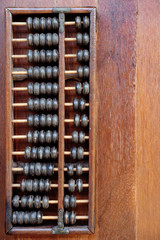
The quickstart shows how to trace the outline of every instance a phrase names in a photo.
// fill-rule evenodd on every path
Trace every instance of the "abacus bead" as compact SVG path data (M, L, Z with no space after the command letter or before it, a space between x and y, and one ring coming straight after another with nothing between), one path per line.
M37 224L41 224L43 221L42 217L43 215L41 211L38 211L37 214L36 218L36 222Z
M34 197L34 207L37 209L41 208L41 196L38 195Z
M32 50L28 50L27 53L27 59L29 63L32 63L33 61L33 51Z
M84 111L85 110L85 106L86 102L85 99L81 98L79 101L79 110Z
M80 16L76 16L75 21L75 25L77 30L80 30L81 28L81 17Z
M43 17L40 18L40 24L39 22L40 28L42 31L46 30L46 19Z
M53 110L56 110L54 111L58 110L58 101L55 97L52 101L53 105Z
M43 80L46 78L46 70L44 66L41 66L39 69L39 78Z
M84 73L83 72L83 67L82 66L78 66L77 69L77 73L79 78L83 78Z
M45 195L44 197L43 195L42 202L42 206L45 210L46 209L49 207L49 197Z
M82 34L81 33L77 33L76 38L77 43L80 47L82 45L83 39Z
M44 157L45 159L49 159L51 154L50 153L51 151L49 146L46 146L44 149Z
M71 158L75 160L77 155L77 148L76 147L72 147L71 150Z
M70 179L68 183L68 188L70 192L74 192L75 190L75 180L74 179Z
M33 34L29 34L28 33L27 40L29 46L33 46L34 45L33 38Z
M40 85L40 93L44 95L46 94L46 85L43 81Z
M53 83L52 87L52 91L54 95L57 95L59 90L58 84L57 83Z
M44 183L44 187L46 192L48 192L51 188L49 179L46 179Z
M79 101L76 97L73 101L73 108L74 110L78 110L79 106Z
M50 47L52 46L52 34L51 33L47 33L46 36L46 45Z
M29 169L29 174L32 176L36 175L35 174L35 163L32 163L31 161Z
M18 208L19 207L19 203L20 197L17 195L13 196L12 202L13 206L13 207Z
M76 186L77 192L82 192L83 188L83 183L81 179L77 179L76 182Z
M46 53L46 59L47 63L51 63L52 61L52 51L51 50L47 50Z
M44 130L41 130L39 133L39 142L41 143L45 143L45 134Z
M24 219L24 212L20 211L18 213L17 223L20 225L23 225Z
M46 133L46 143L51 143L52 141L52 131L48 130Z
M38 150L37 147L32 147L31 152L31 159L37 159Z
M77 84L76 82L76 94L80 95L82 91L82 85L79 81Z
M29 216L30 216L29 212L24 212L24 224L28 225L29 223Z
M42 164L42 169L41 172L42 170L42 175L45 176L47 175L47 166L44 162L44 164Z
M56 159L58 156L57 148L53 147L51 149L51 157L52 159Z
M52 125L53 120L53 116L51 114L47 114L46 119L46 126L51 127Z
M39 102L41 112L42 110L43 112L46 108L46 99L45 98L41 98Z
M38 140L39 136L39 133L36 129L33 133L33 143L37 144L39 139Z
M83 41L82 39L83 43L83 46L87 46L89 43L89 35L86 33L84 33L83 36Z
M41 174L41 163L37 162L36 164L35 162L35 174L36 176L40 176Z
M33 51L33 62L35 63L39 63L40 59L39 51L37 49Z
M39 189L39 183L38 179L33 179L33 192L37 192Z
M31 209L31 207L32 209L34 205L33 201L34 203L34 196L33 195L29 195L27 198L27 207Z
M28 206L27 203L27 196L23 195L21 198L21 205L20 203L21 208L26 208Z
M39 116L40 115L34 115L33 118L33 125L34 127L38 127L39 125L39 119L40 121Z
M38 149L37 156L38 159L42 160L44 156L44 147L42 146L41 145Z
M37 81L35 84L34 82L34 90L33 88L34 95L39 95L40 93L40 85Z
M54 30L58 29L59 25L58 20L56 17L53 17L52 20L52 26L53 30Z
M30 148L29 146L25 148L25 156L24 154L25 159L30 159L31 157L31 146Z
M85 95L89 94L89 83L87 82L83 82L83 94Z
M29 31L32 30L33 25L32 18L30 17L28 17L26 21L27 28Z
M53 99L49 98L46 100L46 109L47 111L51 111L53 107L52 100Z
M52 133L52 139L54 143L58 141L58 133L55 129Z
M57 62L59 57L57 49L54 49L52 52L52 60L53 62Z
M42 192L45 190L45 183L44 179L40 179L39 182L39 191Z
M81 164L77 164L76 169L76 173L78 176L82 175L82 165Z
M76 223L76 213L73 211L71 211L70 214L69 219L70 217L70 224L73 225Z
M83 69L83 76L84 78L88 78L89 76L89 67L88 66L84 66Z
M34 67L33 71L33 75L34 79L39 79L40 77L40 69L37 65L36 67Z
M69 213L70 212L66 211L64 213L64 222L67 226L69 223Z
M65 195L63 202L64 206L64 208L69 208L70 206L70 196L69 195Z
M52 37L52 41L54 46L58 45L58 35L55 33L53 33Z
M46 77L49 79L51 79L53 75L52 74L52 67L51 66L47 66L46 71Z
M78 147L77 150L77 158L78 160L82 160L84 157L84 151L83 147Z
M58 76L58 67L56 66L54 66L52 71L53 73L53 77L55 80Z
M35 17L34 16L33 23L33 30L39 31L37 30L39 30L39 26L40 22L39 23L39 18Z
M33 67L29 67L27 73L28 73L28 77L29 79L33 79Z
M77 131L73 131L72 134L72 140L74 143L78 143L78 132Z
M14 211L12 214L12 222L14 225L17 224L18 215L18 211Z
M85 133L81 131L80 130L78 138L79 142L80 143L84 143L85 141Z
M26 180L24 179L22 179L20 184L20 188L23 193L26 189Z
M36 224L36 219L37 215L35 211L31 212L30 213L30 224L32 225Z
M33 103L33 99L29 98L27 104L29 110L32 111L33 111L34 107Z
M49 16L47 19L46 17L46 27L48 31L52 30L52 20Z
M74 124L77 128L80 124L80 115L78 114L76 114L74 118Z
M33 42L34 46L38 47L40 44L40 35L37 33L33 35Z
M78 62L82 62L83 51L82 50L78 50L77 53L77 60Z
M84 16L83 19L83 28L86 29L88 28L90 23L89 18L90 17Z
M45 127L46 125L46 119L47 121L46 116L47 115L43 114L41 115L39 121L40 119L40 125L41 127Z
M29 175L29 163L24 163L23 171L24 175Z
M83 54L82 59L84 62L88 62L89 60L89 52L86 48L84 51L83 49Z
M43 47L46 45L46 38L45 34L41 33L39 36L39 45Z
M45 63L46 61L46 57L45 50L43 49L41 50L40 51L40 61L41 63Z
M46 93L49 95L53 94L52 93L52 83L48 82L46 85Z
M84 114L81 116L81 126L83 127L87 127L88 125L88 116Z
M31 192L32 190L32 184L33 180L31 179L27 179L26 182L26 191Z
M47 166L47 173L50 177L51 176L54 174L54 165L51 163L50 162Z
M54 114L52 117L52 123L53 127L59 126L58 125L58 115Z
M28 143L32 143L33 141L33 132L31 131L29 131L26 136L27 141Z
M33 93L33 84L34 83L30 82L27 87L28 93L30 95L34 94Z
M75 208L76 206L76 197L73 195L71 195L70 198L70 206L71 208Z
M67 173L69 176L73 176L74 174L74 165L73 164L69 164L67 167Z

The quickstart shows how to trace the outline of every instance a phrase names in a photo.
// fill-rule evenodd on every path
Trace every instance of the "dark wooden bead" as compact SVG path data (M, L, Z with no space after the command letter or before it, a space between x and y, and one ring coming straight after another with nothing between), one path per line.
M47 19L46 17L46 28L48 31L52 30L52 20L49 16Z
M44 149L44 157L45 159L49 159L51 156L51 150L49 146L46 146Z
M46 93L49 95L53 94L52 93L52 83L48 82L46 85Z
M29 98L27 103L28 109L28 110L33 111L34 107L33 103L33 99Z
M84 95L88 95L89 93L89 83L87 82L83 82L83 93Z
M58 140L58 133L55 129L52 133L52 139L55 144Z
M39 47L39 45L41 45L40 39L40 35L37 33L33 35L33 44L35 47Z
M85 133L81 131L80 130L78 138L79 142L80 143L84 143L85 141Z
M33 189L32 187L33 191L33 192L37 192L39 189L39 183L38 179L33 179Z
M69 208L70 206L70 196L69 195L65 195L63 202L64 208Z
M18 221L18 211L14 211L12 214L12 219L11 220L13 225L16 225Z
M50 179L46 179L44 183L45 187L44 185L45 189L45 191L48 192L51 188L50 184L51 186L51 184L49 180Z
M76 186L77 192L82 192L83 190L83 183L82 179L77 179L76 182Z
M78 147L77 150L77 158L78 160L82 160L84 157L84 151L83 147Z
M29 67L27 71L28 77L29 79L33 79L34 75L33 76L34 71L33 67Z
M76 214L73 210L72 212L71 210L69 218L70 220L70 224L73 225L76 223Z
M36 48L33 52L33 62L35 63L39 63L40 59L40 55L38 50Z
M37 209L41 208L41 196L38 195L34 197L34 207Z
M40 34L39 35L39 44L41 47L45 47L46 45L46 35L42 33Z
M56 66L54 66L52 70L53 78L54 79L56 79L58 76L59 72L58 71L58 67Z
M31 179L27 179L26 182L26 191L31 192L32 192L33 182L33 180Z
M26 180L24 179L22 179L20 184L20 188L23 193L26 189Z
M47 98L49 99L46 99L46 110L49 111L53 110L53 103L51 98Z
M65 211L64 214L64 224L68 225L70 223L69 220L70 220L69 217L70 215L68 211Z
M39 160L43 160L44 156L44 147L42 146L40 146L37 151L37 157Z
M42 166L42 174L43 176L47 176L47 164L43 163L45 164L42 164L41 168Z
M31 157L31 146L30 148L29 146L25 148L25 156L24 154L25 159L30 159Z
M24 212L20 211L18 212L17 223L19 225L23 225L24 221Z
M40 19L39 25L39 29L41 29L43 31L47 30L46 29L46 18L42 17Z
M40 109L40 102L39 98L35 98L34 100L33 98L33 110L35 111L39 111Z
M31 47L33 47L34 43L33 38L33 34L28 34L27 39L28 45Z
M53 116L54 115L48 114L46 116L46 126L51 127L53 122Z
M32 143L33 141L33 132L31 131L29 131L26 136L27 140L28 143Z
M32 50L28 50L27 53L27 59L29 63L32 63L33 61L33 51Z
M27 225L28 225L30 220L30 216L29 212L24 212L24 224Z
M46 71L46 76L48 79L52 79L53 76L52 71L52 67L51 66L47 66Z
M86 107L86 103L85 99L81 98L79 101L79 110L84 111Z
M89 18L90 17L84 16L83 19L83 28L85 29L89 28L90 23Z
M36 176L40 176L42 172L41 169L41 163L37 162L36 164L35 162L35 174Z
M37 147L32 147L31 152L31 159L36 160L38 156L38 151Z
M46 143L52 143L52 131L48 130L45 135L47 136L45 136L46 140Z
M29 163L24 163L23 172L24 175L29 175Z
M27 91L28 89L28 94L31 95L33 94L33 83L31 81L29 84L28 82Z
M73 131L72 134L72 140L74 143L78 143L78 132L77 131Z
M39 182L39 191L41 192L45 191L45 180L44 179L40 179Z
M41 143L45 143L45 134L44 130L41 130L39 133L39 142Z
M75 190L75 180L74 179L70 179L68 183L68 189L70 192L74 192Z
M47 103L45 98L41 98L39 102L40 108L41 112L42 111L46 110Z
M45 63L46 61L46 53L44 49L42 49L42 51L41 49L39 53L40 55L40 61L41 63Z
M58 115L54 114L52 117L52 125L53 127L57 127L58 125Z
M89 43L89 37L88 33L84 33L83 36L83 41L82 39L83 45L83 46L87 46Z
M35 225L37 223L36 219L37 215L35 211L31 212L30 213L30 223L31 225Z
M57 49L54 49L52 52L52 60L53 62L57 62L59 58L59 55Z
M83 78L89 78L89 67L88 66L84 66L83 69Z
M79 106L79 101L76 97L73 101L73 108L74 110L78 110Z
M55 17L53 17L52 20L52 28L53 30L57 30L59 26L59 23L57 18Z
M40 115L40 125L41 127L45 127L46 125L46 118L47 118L45 114L41 114L43 115Z
M32 208L34 207L34 196L33 195L29 195L27 198L27 207L31 209Z
M72 164L68 164L67 169L67 173L69 176L73 176L74 174L74 165Z
M81 126L83 127L87 127L88 125L88 116L85 114L84 113L81 117Z
M75 25L77 30L80 30L82 26L81 21L81 17L80 16L76 16L75 21Z
M27 196L25 195L24 194L21 198L21 205L20 203L21 207L22 208L26 208L27 206Z
M76 173L78 176L82 175L82 165L81 164L77 164L76 169Z
M41 211L38 211L37 214L36 218L36 222L37 224L41 224L43 221L42 216L43 218L43 215Z
M46 46L47 46L51 47L53 43L52 42L52 34L51 33L47 33L46 36Z
M82 33L77 33L76 37L77 45L82 46L83 40L83 38Z
M33 24L32 17L28 17L26 21L26 23L28 31L32 30L33 26Z
M58 152L56 147L52 147L51 150L51 157L52 159L56 159L58 156Z
M32 176L36 175L35 174L35 163L32 163L31 161L29 168L29 174Z
M70 198L70 206L71 208L75 208L76 206L76 197L73 195L71 195Z
M77 69L77 74L79 78L83 78L84 74L83 70L84 70L82 66L78 66Z
M52 61L52 51L51 50L47 50L46 53L46 61L47 63L51 63Z
M76 114L74 118L74 124L77 128L80 124L80 115L78 114Z
M72 147L71 150L71 158L75 160L77 156L77 148L76 147Z
M57 95L59 90L59 87L57 83L53 83L52 88L52 93L55 95ZM48 84L48 83L47 82L47 84Z
M28 126L33 126L33 119L34 121L33 115L29 115L27 118L27 122Z
M84 51L83 49L82 61L84 62L88 62L89 60L89 52L86 48Z
M46 83L42 82L40 85L40 93L44 95L46 95Z
M33 89L34 95L39 95L40 93L40 84L37 82L35 82L34 85L34 91Z
M39 133L36 129L34 132L33 130L33 138L32 142L36 144L39 142Z
M13 196L12 202L13 206L13 207L18 208L19 207L19 203L20 197L17 195Z
M51 163L50 162L47 166L47 173L50 177L51 176L54 174L54 165Z
M45 195L44 197L43 195L42 202L42 206L44 209L48 209L49 207L49 197Z
M82 91L82 85L79 81L77 84L76 82L76 94L80 95Z
M45 80L46 76L46 68L43 66L42 65L39 69L39 78L43 80Z
M58 36L58 34L57 33L53 33L52 36L52 40L53 46L57 46L59 41Z
M82 62L83 58L82 59L83 55L83 51L82 50L78 50L77 53L77 60L78 62Z
M58 101L55 97L52 101L53 106L53 110L55 111L59 110L58 109L59 104L58 106Z
M37 66L36 65L33 69L33 78L37 80L38 79L40 78L40 68Z
M35 17L33 19L33 30L38 31L40 28L40 22L39 18Z

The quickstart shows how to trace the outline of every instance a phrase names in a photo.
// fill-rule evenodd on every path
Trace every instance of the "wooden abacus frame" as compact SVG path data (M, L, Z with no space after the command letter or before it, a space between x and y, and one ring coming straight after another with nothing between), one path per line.
M13 95L12 91L13 85L12 73L13 67L12 57L13 53L12 42L13 35L12 28L12 15L25 14L34 14L53 13L53 8L7 8L6 11L6 74L5 72L6 80L6 232L10 234L51 234L53 226L41 227L13 227L11 222L12 204L12 185L13 181L12 168L12 156L13 146L12 137L14 134L14 129L12 121L13 119L13 110L12 106L13 102ZM90 60L89 64L90 72L89 80L90 78L89 113L89 117L90 121L89 126L89 194L88 222L87 226L68 227L70 232L70 233L74 233L87 234L94 233L95 225L94 227L95 219L95 167L96 161L95 157L96 153L96 120L95 116L96 108L96 103L95 99L96 93L96 71L95 67L96 29L96 8L71 8L70 13L90 13ZM65 50L64 45L65 31L61 32L59 30L59 98L61 101L59 104L59 139L58 178L58 209L63 208L64 185L64 137L65 133L64 128L64 77L65 66L64 61Z

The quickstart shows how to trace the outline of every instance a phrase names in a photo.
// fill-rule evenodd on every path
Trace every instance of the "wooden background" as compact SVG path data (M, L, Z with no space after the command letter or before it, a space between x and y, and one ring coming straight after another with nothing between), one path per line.
M97 131L97 140L96 193L96 230L94 235L86 236L74 236L70 237L64 236L57 237L51 236L53 239L96 240L160 240L160 166L159 162L160 150L160 74L160 4L159 0L143 0L139 1L133 0L123 0L119 1L115 0L85 0L69 1L29 0L25 1L19 0L0 0L0 56L0 140L0 240L10 239L27 240L31 240L35 239L31 235L14 237L5 235L5 145L4 139L5 131L5 27L4 7L41 7L70 6L97 6L97 84L98 89L97 99L98 107L97 114L98 118ZM42 238L39 235L36 239L52 239L43 236Z

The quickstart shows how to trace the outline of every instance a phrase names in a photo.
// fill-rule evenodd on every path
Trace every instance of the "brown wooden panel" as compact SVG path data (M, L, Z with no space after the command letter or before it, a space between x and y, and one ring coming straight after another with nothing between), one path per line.
M136 152L136 170L137 174L136 178L137 184L136 198L137 226L137 240L145 239L146 240L160 240L160 229L159 225L160 219L160 192L159 188L160 184L160 114L160 13L160 6L159 1L141 0L139 3L137 30L137 60L136 103L136 141L137 145Z

